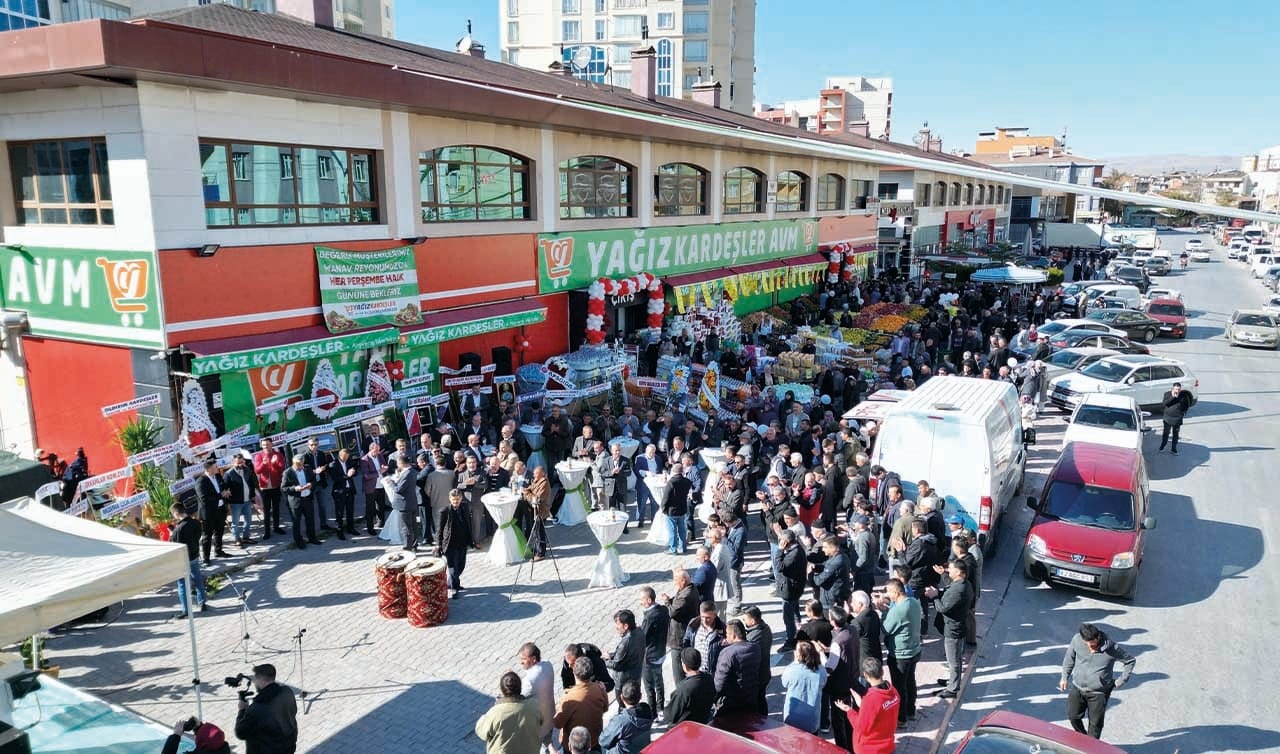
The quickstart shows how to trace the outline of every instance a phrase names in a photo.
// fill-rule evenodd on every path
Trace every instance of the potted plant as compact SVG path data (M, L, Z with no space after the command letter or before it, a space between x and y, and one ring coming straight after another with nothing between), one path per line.
M36 635L23 641L20 648L20 653L25 665L28 669L33 669L32 657L33 653L33 641L38 652L41 672L55 678L59 677L60 667L51 664L46 653L47 647L46 643Z
M167 540L169 510L173 502L173 496L169 489L170 478L163 467L147 462L136 467L133 480L135 490L149 492L149 499L143 507L138 533L145 535L152 534ZM126 456L138 454L156 447L160 444L163 429L160 424L146 417L141 416L127 422L118 432L116 439Z

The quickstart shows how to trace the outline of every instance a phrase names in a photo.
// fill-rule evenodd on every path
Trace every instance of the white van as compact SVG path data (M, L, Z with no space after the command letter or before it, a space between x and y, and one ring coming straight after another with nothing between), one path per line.
M946 376L933 377L886 412L870 461L900 475L906 498L916 500L918 493L917 480L925 480L946 500L944 516L960 515L965 518L967 528L977 530L983 549L991 552L998 534L1001 515L1015 498L1023 478L1026 460L1018 393L1012 384L999 381Z
M1137 287L1131 285L1115 284L1093 286L1088 291L1089 305L1091 309L1095 307L1099 298L1108 301L1119 301L1127 309L1140 310L1142 306L1142 297Z

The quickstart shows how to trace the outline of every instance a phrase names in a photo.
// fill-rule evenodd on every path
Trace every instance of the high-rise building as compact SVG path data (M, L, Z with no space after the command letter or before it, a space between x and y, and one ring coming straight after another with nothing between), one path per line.
M724 107L743 113L752 112L756 0L534 0L499 0L501 61L545 71L555 63L570 67L575 76L597 83L627 88L631 79L631 50L652 45L657 54L657 94L663 96L690 98L695 83L714 80L721 84Z
M847 133L885 140L890 139L893 84L891 78L870 78L861 76L828 77L818 99L787 101L772 106L760 105L755 112L757 117L823 134Z
M6 3L0 0L0 32L30 28L56 23L97 19L120 20L151 15L172 10L221 3L259 12L283 14L326 27L390 38L394 35L394 0L10 0Z

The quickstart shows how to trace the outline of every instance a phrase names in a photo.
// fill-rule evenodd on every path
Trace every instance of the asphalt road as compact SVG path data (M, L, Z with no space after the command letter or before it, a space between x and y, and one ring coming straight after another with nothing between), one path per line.
M951 751L973 725L993 709L1019 712L1066 726L1066 694L1056 690L1065 647L1081 622L1095 622L1138 659L1132 682L1113 693L1102 738L1134 754L1280 751L1280 694L1275 683L1276 638L1280 633L1280 556L1277 552L1280 511L1273 511L1280 475L1280 352L1230 348L1223 339L1223 326L1235 308L1259 307L1270 293L1205 236L1198 236L1214 247L1214 260L1155 280L1181 290L1191 317L1186 341L1158 340L1152 352L1185 361L1200 381L1197 405L1188 415L1178 456L1157 452L1160 421L1155 416L1145 443L1157 527L1148 541L1136 598L1132 603L1063 587L1032 584L1023 577L1018 558L1032 514L1023 506L1005 520L1000 551L984 573L984 587L995 574L1010 574L1005 598L983 643L968 687L949 725L942 751ZM1166 232L1160 238L1176 259L1190 233ZM1060 443L1062 424L1057 418L1039 432L1041 443Z

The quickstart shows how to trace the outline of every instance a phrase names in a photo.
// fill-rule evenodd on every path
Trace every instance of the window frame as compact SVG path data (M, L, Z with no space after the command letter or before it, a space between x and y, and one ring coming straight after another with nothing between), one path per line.
M785 212L790 213L807 211L810 189L810 180L807 174L797 170L783 170L775 175L774 180L777 185L774 206L775 212ZM784 181L789 184L794 184L797 188L799 196L793 201L789 200L784 204L782 197L784 189Z
M900 187L900 183L883 183L877 182L877 197L882 201L896 201L899 195Z
M580 15L581 11L581 0L561 0L561 15Z
M962 185L958 182L951 182L950 201L947 206L962 206L961 200L962 196Z
M533 181L533 161L523 155L483 144L450 144L418 152L418 173L419 177L418 210L419 221L426 225L472 222L523 222L534 220ZM476 177L476 185L469 191L476 199L475 203L457 202L441 202L440 182L453 172L448 166L470 166L472 175ZM480 177L484 168L508 171L509 189L507 197L515 196L519 178L522 182L519 188L523 201L494 202L480 203L479 198ZM433 175L436 201L427 201L423 197L423 189L426 179L428 166L434 166ZM506 208L512 210L512 216L493 218L481 217L483 208ZM458 149L471 149L471 160L440 156L444 151ZM481 160L479 149L509 158L507 162ZM473 212L471 217L444 217L445 212L470 208ZM429 220L428 213L434 210L436 217ZM521 208L524 216L515 216ZM442 165L446 166L446 171L439 170Z
M663 12L657 12L655 22L657 29L662 30L674 30L675 26L675 16L674 12L661 11ZM669 23L664 26L662 22L665 16Z
M915 206L924 208L929 207L932 196L932 183L926 182L919 185L919 190L920 196L915 199Z
M204 170L203 150L207 147L223 150L226 168L228 196L226 200L211 202L207 198L204 202L206 229L225 229L377 225L385 223L377 163L378 150L352 147L341 147L202 137L197 140L202 177ZM293 202L241 204L237 198L237 182L252 183L252 176L241 181L234 174L235 146L263 147L276 150L289 149L293 168L290 179L283 178L284 160L278 162L282 175L281 180L291 180ZM333 153L328 155L317 154L317 180L338 181L332 161L332 154L345 153L347 203L303 203L298 166L298 151L305 149ZM280 210L282 214L292 209L294 222L259 223L255 222L242 223L238 220L246 212L251 214L255 210ZM302 222L307 210L318 210L321 217L328 210L347 210L351 219L343 221ZM228 223L212 223L210 210L227 210ZM363 157L366 173L363 180L356 180L354 166L357 157ZM319 177L321 157L329 159L329 178ZM368 186L369 201L357 200L356 186ZM368 220L356 220L364 211L368 212ZM251 158L253 152L243 153Z
M845 197L845 178L837 173L826 173L818 177L816 184L816 211L831 211L844 210L846 206ZM834 187L834 197L830 196Z
M560 162L557 166L558 180L558 216L562 220L617 219L636 217L636 192L635 188L636 168L623 160L605 155L576 155ZM600 179L605 176L620 176L618 188L618 201L613 203L589 203L573 201L573 192L570 186L570 172L582 175L593 175L594 198L599 199ZM601 214L585 214L589 210L607 209L611 211ZM603 163L611 163L612 167L599 167ZM574 214L579 209L583 214Z
M686 36L693 35L704 35L709 33L710 23L710 16L709 11L693 11L691 12L685 12L682 16L682 34ZM690 28L689 23L690 19L701 17L703 21L701 29L695 28Z
M581 21L576 19L566 19L562 20L561 41L565 43L581 43ZM568 32L571 27L576 29L576 32L571 39Z
M872 180L856 179L852 181L852 187L850 193L851 208L857 210L864 210L868 209L868 202L872 188L875 184Z
M654 173L654 216L659 217L703 216L709 215L708 171L693 163L681 162L673 162L660 165ZM682 195L685 187L681 185L684 178L694 178L697 186L697 197L695 202L689 203L682 201ZM673 176L676 180L674 201L662 202L662 180L664 176ZM663 172L669 168L675 168L670 172Z
M722 179L723 189L722 209L724 214L757 214L765 212L766 208L764 203L767 180L763 172L748 166L738 166L725 171ZM754 198L749 201L744 201L742 187L746 182L754 180ZM729 188L730 183L738 184L737 198L731 203Z
M685 63L704 63L709 61L709 42L706 40L698 40L686 39L683 44L682 56ZM702 51L701 57L693 57L690 52L690 48L697 44Z
M12 141L7 144L7 155L9 159L14 203L16 213L15 224L21 226L54 225L100 227L115 226L106 136ZM72 192L65 144L83 142L88 145L89 173L94 199L92 203L71 201ZM57 144L58 148L62 201L42 201L40 195L40 170L36 154L36 145ZM25 199L22 184L24 175L13 169L14 163L13 157L17 150L25 150L27 166L31 169L30 177L34 199ZM71 223L73 213L94 210L96 223ZM65 222L45 222L42 215L46 212L64 212ZM26 216L29 210L35 212L36 222L28 222Z

